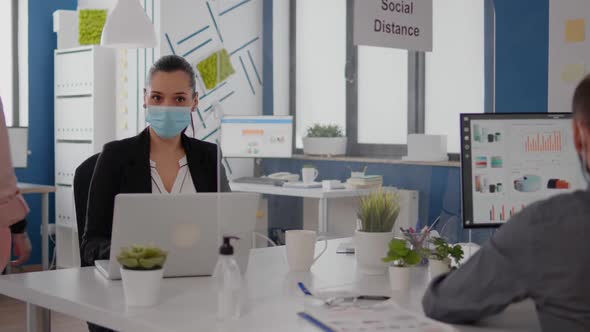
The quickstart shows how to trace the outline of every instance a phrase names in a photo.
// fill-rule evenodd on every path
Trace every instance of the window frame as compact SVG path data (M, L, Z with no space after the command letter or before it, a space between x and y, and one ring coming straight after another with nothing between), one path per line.
M11 43L12 77L11 76L12 86L12 95L11 97L12 107L10 111L12 116L12 123L9 127L20 127L21 116L20 115L20 92L19 69L20 69L19 54L19 0L10 0L9 4L11 5L11 32L12 38Z
M358 46L354 44L353 38L354 30L354 0L347 0L346 33L346 66L345 70L346 88L346 132L348 140L347 150L347 156L356 157L377 157L398 158L407 155L407 144L364 144L358 142ZM408 122L407 126L408 134L425 134L425 92L426 52L408 51ZM496 25L494 0L484 0L484 6L484 84L485 88L484 97L484 109L486 113L495 113L495 52L496 46L495 33ZM290 0L290 44L290 108L289 113L293 116L295 125L297 120L296 89L297 78L296 71L297 62L296 55L297 39L296 0ZM460 161L460 153L449 153L449 161ZM297 148L294 143L293 150L295 154L302 154L303 150ZM296 142L296 127L293 131L293 143Z

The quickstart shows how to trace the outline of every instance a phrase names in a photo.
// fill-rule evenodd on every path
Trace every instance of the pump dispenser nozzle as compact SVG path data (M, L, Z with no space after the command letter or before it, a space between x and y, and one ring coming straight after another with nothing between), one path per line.
M231 244L231 240L239 240L241 239L235 236L224 236L223 239L223 243L219 250L219 254L227 256L228 255L233 255L234 253L234 249L232 245Z

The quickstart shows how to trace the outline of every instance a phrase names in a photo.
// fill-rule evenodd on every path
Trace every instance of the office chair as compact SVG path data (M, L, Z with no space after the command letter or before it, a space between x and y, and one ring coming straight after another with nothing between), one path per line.
M78 240L79 246L81 248L82 238L85 228L87 204L90 185L99 154L95 154L86 160L76 168L76 169L73 181L73 187L75 208L78 231ZM90 266L82 260L82 255L80 252L80 261L82 266Z
M73 183L74 199L78 232L79 247L81 247L82 239L85 227L88 196L91 182L97 161L100 154L95 154L86 160L76 168ZM89 332L113 332L113 331L87 322ZM82 266L92 266L83 260L81 250L80 251L80 261Z

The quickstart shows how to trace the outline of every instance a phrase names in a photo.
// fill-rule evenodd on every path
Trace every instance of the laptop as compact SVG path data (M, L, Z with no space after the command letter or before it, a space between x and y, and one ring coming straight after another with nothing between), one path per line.
M259 201L259 194L245 193L201 193L188 195L121 194L116 196L113 220L110 260L95 260L96 269L108 279L113 280L121 279L120 266L116 259L122 247L137 245L156 245L169 253L164 269L164 277L191 277L212 275L219 253L219 249L224 235L238 236L240 240L234 241L235 257L243 274L246 272L254 232Z

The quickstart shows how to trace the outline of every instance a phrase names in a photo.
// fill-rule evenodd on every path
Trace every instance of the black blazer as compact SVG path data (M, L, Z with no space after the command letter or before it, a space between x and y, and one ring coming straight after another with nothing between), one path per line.
M89 190L86 223L81 248L82 258L84 265L93 265L95 260L104 259L109 259L115 196L122 193L152 193L150 162L150 134L148 128L137 136L123 140L109 143L105 145L96 165ZM182 134L181 139L186 155L189 169L197 192L217 192L217 145L190 138ZM221 191L226 192L230 191L224 168L221 166Z

